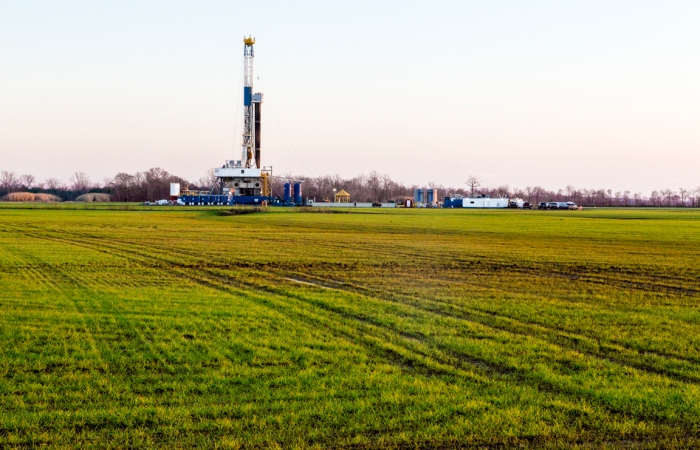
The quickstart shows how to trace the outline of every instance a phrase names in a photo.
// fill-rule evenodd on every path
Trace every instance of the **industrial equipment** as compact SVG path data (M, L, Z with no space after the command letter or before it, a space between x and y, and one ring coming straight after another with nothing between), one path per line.
M510 203L510 199L506 197L494 198L486 196L463 197L456 195L451 197L445 197L443 207L460 208L508 208Z
M244 38L243 120L241 160L227 160L224 165L214 170L216 181L208 192L184 191L178 199L178 203L184 205L243 205L247 204L260 205L264 204L281 205L282 200L274 196L271 188L272 166L265 167L261 166L261 108L263 101L263 93L253 93L254 71L253 67L255 38L249 36ZM285 192L284 205L302 205L301 184L297 183L294 186L294 196L288 202L286 187ZM221 190L219 195L213 195L217 190Z
M438 206L438 190L434 188L414 188L414 201L416 205L424 207L434 207Z

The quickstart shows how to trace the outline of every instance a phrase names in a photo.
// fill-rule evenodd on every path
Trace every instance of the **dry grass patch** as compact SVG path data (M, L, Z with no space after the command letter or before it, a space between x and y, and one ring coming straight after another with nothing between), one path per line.
M51 194L41 193L36 194L28 192L14 192L7 195L3 197L2 201L17 202L59 202L61 201L60 197Z
M60 202L61 198L57 196L52 194L42 193L37 193L39 194L34 194L34 201L41 202Z
M111 195L104 193L88 193L80 196L76 198L76 201L83 202L111 202Z

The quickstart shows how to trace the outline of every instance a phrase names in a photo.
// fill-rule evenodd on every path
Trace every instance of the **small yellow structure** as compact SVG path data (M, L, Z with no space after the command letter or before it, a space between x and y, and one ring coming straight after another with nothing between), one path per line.
M341 190L335 194L335 202L346 203L350 202L350 194L345 191L346 190Z

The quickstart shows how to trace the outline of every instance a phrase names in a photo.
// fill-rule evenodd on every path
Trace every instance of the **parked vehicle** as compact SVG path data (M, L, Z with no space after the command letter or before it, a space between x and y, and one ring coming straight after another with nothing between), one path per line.
M525 209L531 209L532 207L530 203L526 201L523 204L522 208Z
M537 207L537 209L563 210L574 210L579 208L575 203L571 202L540 202ZM524 204L523 208L531 208L529 202L525 202L526 206Z

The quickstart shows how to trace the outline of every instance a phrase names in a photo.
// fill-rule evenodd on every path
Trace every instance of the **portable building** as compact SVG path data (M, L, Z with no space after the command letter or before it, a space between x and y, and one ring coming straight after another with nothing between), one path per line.
M499 198L481 197L467 197L462 200L462 208L508 208L509 204L509 199L503 197Z

